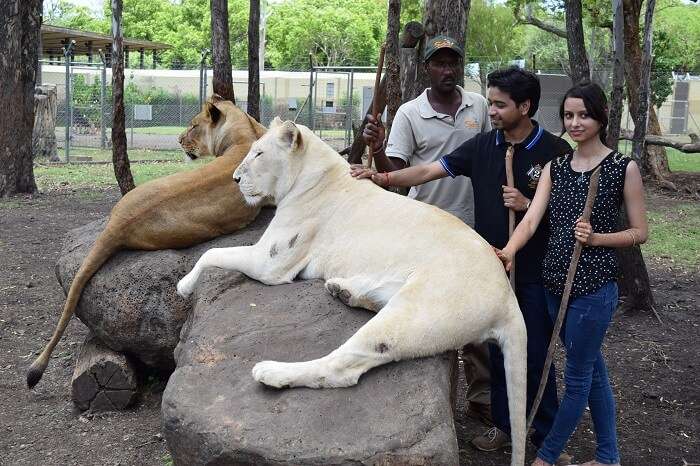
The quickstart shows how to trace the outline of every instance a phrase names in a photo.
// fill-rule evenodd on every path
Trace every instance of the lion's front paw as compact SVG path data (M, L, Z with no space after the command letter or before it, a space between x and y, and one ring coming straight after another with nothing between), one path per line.
M253 378L257 381L266 385L278 388L287 388L292 386L292 371L288 370L288 366L291 366L291 364L272 361L262 361L254 366L252 370Z
M190 277L190 275L187 275L178 282L177 287L177 292L180 296L184 298L188 298L192 293L194 289L194 281Z

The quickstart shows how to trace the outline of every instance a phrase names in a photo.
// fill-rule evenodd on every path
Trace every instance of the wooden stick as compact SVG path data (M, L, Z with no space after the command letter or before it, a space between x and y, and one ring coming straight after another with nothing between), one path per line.
M373 93L372 102L372 114L375 118L379 112L378 105L378 94L380 86L381 77L384 64L384 59L386 47L386 43L383 43L380 48L380 52L378 65L376 73ZM368 148L368 168L372 168L373 154L373 149L371 145Z
M507 187L514 188L513 162L513 158L515 149L513 145L509 145L506 152L505 157L506 175ZM508 234L509 240L512 236L515 228L515 211L512 206L509 209L509 215ZM509 278L512 289L515 290L515 256L511 263L511 270L510 268Z
M579 241L575 241L574 249L568 271L564 289L550 342L538 390L527 420L527 431L531 426L535 415L540 404L547 381L549 371L552 361L557 339L563 323L574 278L583 246ZM592 174L590 179L587 196L582 217L583 221L589 222L593 206L597 193L601 168L600 165Z

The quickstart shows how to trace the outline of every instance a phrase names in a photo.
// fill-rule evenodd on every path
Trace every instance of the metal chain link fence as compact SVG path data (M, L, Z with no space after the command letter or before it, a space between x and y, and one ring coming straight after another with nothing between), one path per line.
M311 70L301 69L280 71L266 70L261 75L261 122L266 126L276 116L306 125L337 150L348 147L372 99L375 71L372 67L317 67ZM198 64L178 70L150 69L125 69L125 101L127 142L131 160L147 158L179 158L178 136L201 108L201 95L211 95L212 70L206 70L206 80L202 80ZM101 64L73 63L67 70L65 64L56 65L45 63L41 65L43 82L57 85L58 96L56 136L60 157L65 160L67 155L74 161L110 152L112 111L111 70ZM685 141L689 133L700 133L700 77L676 76L672 82L671 94L656 111L664 134ZM536 119L549 131L558 134L562 128L558 113L561 97L572 82L561 70L539 71L542 94ZM237 105L246 110L247 70L234 70L233 77ZM480 94L484 89L477 74L467 66L464 88ZM622 122L623 129L634 129L633 121L625 107ZM610 76L609 70L597 70L598 75ZM66 94L66 83L70 85L70 92Z

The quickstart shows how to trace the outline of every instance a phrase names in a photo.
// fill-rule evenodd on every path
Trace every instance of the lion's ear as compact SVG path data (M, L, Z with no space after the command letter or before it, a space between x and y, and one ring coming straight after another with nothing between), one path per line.
M221 102L225 100L225 99L218 94L215 93L211 95L210 101L213 103Z
M211 102L207 102L206 106L206 110L209 117L214 124L218 123L221 118L223 118L223 115L221 111Z
M269 126L269 129L273 129L283 124L283 122L280 118L279 116L275 116L273 120L271 122Z
M295 152L303 147L303 142L301 133L296 125L291 121L285 121L281 126L279 136L284 143L291 148L292 152Z

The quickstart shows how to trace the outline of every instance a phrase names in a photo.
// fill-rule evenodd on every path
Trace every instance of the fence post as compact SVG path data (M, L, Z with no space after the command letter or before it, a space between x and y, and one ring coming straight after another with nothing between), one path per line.
M102 64L101 71L101 87L100 91L101 123L101 149L106 149L106 133L105 110L106 88L106 62L104 52L99 48L99 52L101 59Z
M66 72L65 79L65 107L64 111L65 129L65 152L66 162L70 164L70 128L72 124L72 109L71 86L71 78L70 73L71 59L75 42L73 39L65 44L64 49L65 68Z
M310 52L309 54L310 77L309 84L309 94L308 101L309 109L308 107L309 119L308 126L314 131L314 109L315 103L313 100L314 78L314 71L312 55Z
M347 116L346 143L346 147L350 146L352 142L353 138L352 130L353 110L353 97L354 75L354 71L355 70L351 69L349 75L349 81L348 88L349 86L348 103Z
M206 99L207 79L206 63L206 59L210 51L210 50L205 48L201 50L200 74L199 101L199 105L200 109L201 109Z

